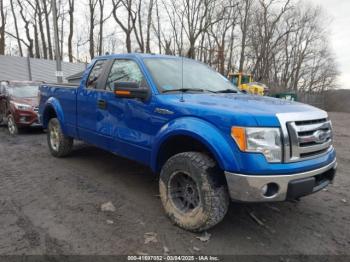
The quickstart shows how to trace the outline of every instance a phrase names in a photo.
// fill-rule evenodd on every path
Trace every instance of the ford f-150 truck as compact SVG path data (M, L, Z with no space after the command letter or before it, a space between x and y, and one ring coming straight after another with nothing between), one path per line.
M191 231L203 231L220 222L226 214L230 200L245 202L260 202L293 200L320 190L333 181L336 169L336 154L332 144L332 125L326 112L305 104L272 98L243 94L228 80L204 64L188 59L171 56L144 54L123 54L98 57L92 61L83 75L79 86L64 84L41 84L39 114L43 125L47 130L48 147L54 157L64 157L71 151L74 139L80 140L149 166L159 177L159 189L162 203L166 213L176 225Z

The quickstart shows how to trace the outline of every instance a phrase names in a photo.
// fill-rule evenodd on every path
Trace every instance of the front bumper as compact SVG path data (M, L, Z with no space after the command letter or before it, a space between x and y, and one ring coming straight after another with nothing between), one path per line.
M15 114L15 121L18 127L41 127L42 125L39 118L37 113L36 112L28 111L22 111L22 112Z
M305 172L292 174L276 175L249 175L225 172L225 174L231 199L235 201L250 202L259 202L282 201L294 199L316 192L327 186L328 184L332 182L335 175L337 163L335 158L331 163L320 168Z

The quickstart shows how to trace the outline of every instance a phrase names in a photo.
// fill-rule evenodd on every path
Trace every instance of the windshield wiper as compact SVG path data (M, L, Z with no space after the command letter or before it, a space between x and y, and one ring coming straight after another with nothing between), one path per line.
M175 89L163 90L162 93L173 92L184 92L184 93L189 91L204 92L204 90L203 89L191 88L178 88L180 89Z
M233 89L223 89L225 90L221 90L214 92L217 93L238 93L238 91Z

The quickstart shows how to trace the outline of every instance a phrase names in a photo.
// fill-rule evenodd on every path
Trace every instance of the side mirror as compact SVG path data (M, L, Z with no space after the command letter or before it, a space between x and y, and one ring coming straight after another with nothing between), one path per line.
M114 85L114 92L117 97L126 98L138 98L142 100L146 100L149 96L149 89L145 87L140 87L138 83L134 82L115 82Z

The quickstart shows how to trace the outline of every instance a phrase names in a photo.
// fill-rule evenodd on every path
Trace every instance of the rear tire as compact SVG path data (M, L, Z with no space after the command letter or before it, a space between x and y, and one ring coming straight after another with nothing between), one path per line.
M17 135L19 132L19 130L14 118L12 114L9 114L7 120L7 124L8 130L10 135L13 136Z
M226 182L222 174L215 161L205 154L198 152L186 152L175 155L166 162L161 171L159 184L161 200L166 213L173 223L182 228L191 231L198 232L206 230L216 225L223 219L227 212L229 204L229 199Z
M48 125L47 140L48 144L51 154L56 157L64 157L68 155L71 152L73 144L73 139L70 137L65 136L62 131L61 126L57 118L51 118Z

